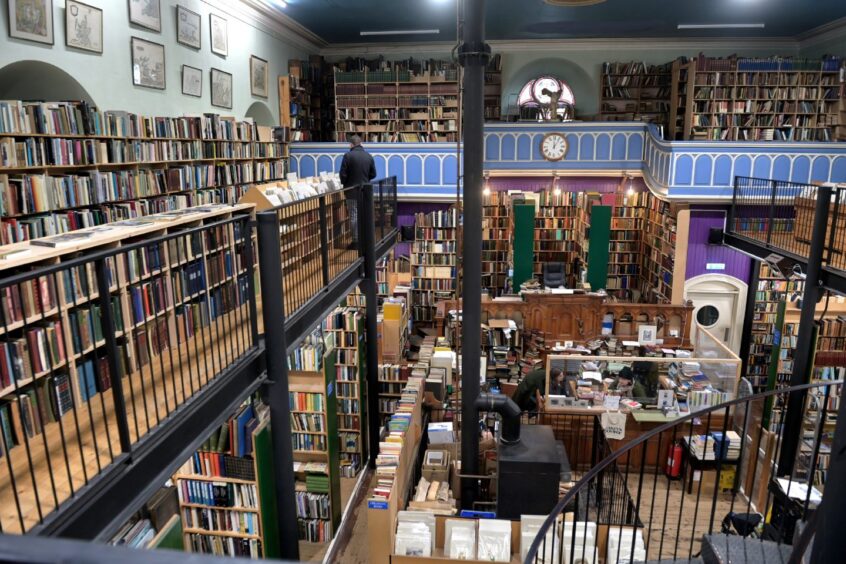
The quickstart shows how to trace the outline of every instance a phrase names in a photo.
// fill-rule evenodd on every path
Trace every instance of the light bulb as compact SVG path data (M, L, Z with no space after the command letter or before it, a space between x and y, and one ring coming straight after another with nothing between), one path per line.
M486 196L490 195L491 191L490 188L486 187L485 187L483 191L483 194Z

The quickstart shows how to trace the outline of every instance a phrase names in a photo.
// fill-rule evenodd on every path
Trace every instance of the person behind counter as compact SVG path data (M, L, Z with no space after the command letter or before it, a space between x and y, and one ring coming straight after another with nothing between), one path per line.
M616 382L608 390L618 392L621 397L628 398L643 398L647 397L645 387L641 383L636 381L633 371L629 367L624 367L619 373Z
M546 390L546 369L537 369L530 372L526 376L518 385L511 398L523 411L538 411L539 406L542 406L542 397ZM552 382L550 389L551 395L563 395L564 375L561 369L553 368L550 371Z

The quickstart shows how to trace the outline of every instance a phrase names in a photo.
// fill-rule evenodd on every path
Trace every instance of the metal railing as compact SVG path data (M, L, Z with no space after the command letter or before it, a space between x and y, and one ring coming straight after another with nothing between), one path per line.
M185 228L173 227L167 235L124 240L119 247L63 256L54 263L0 278L0 523L0 533L22 533L42 528L73 501L96 490L104 477L121 463L129 467L148 454L157 437L170 436L167 423L185 418L187 408L195 411L222 374L247 370L245 358L256 360L266 353L259 340L261 302L257 299L258 237L254 220L246 213L220 221L206 220ZM273 209L278 215L285 313L318 319L323 311L312 314L307 305L342 276L355 282L363 253L358 221L364 188L356 187L311 197ZM396 179L380 181L374 202L378 242L396 232ZM249 374L249 382L259 382L261 373ZM296 321L284 328L286 332L298 330ZM183 436L183 443L200 438Z
M736 177L731 210L726 228L727 232L759 243L779 254L788 254L801 260L808 261L815 224L815 212L821 193L820 186L759 178ZM840 271L846 270L846 187L832 187L827 207L827 224L825 230L823 260L824 267Z
M0 443L4 455L0 465L0 530L5 533L23 533L40 524L112 464L131 460L135 448L239 358L257 348L257 335L254 280L255 254L249 215L245 214L150 239L124 242L120 247L91 253L0 280L0 329L2 340L4 391L2 404L3 426Z
M818 485L824 480L825 446L832 432L843 381L829 381L751 395L688 415L659 426L609 455L589 470L558 503L537 534L524 561L574 563L586 552L588 561L625 562L692 559L703 550L703 536L721 532L772 541L780 545L791 544L797 522L806 519L819 503L811 487L802 489L802 484ZM589 533L589 526L569 524L562 516L580 505L588 506L606 490L604 483L607 472L619 472L623 477L623 493L631 498L630 512L614 515L620 522L613 522L602 532L615 540L603 544L608 552L600 555L598 533ZM791 474L782 477L777 465L784 429L784 409L790 392L808 391L803 413L803 443ZM724 436L729 430L737 433L740 443L721 446L718 456L713 446L693 439L714 430ZM764 411L771 402L774 406L768 429L762 425ZM575 511L575 521L603 522L581 511ZM657 449L645 448L657 438ZM754 524L744 527L747 517Z

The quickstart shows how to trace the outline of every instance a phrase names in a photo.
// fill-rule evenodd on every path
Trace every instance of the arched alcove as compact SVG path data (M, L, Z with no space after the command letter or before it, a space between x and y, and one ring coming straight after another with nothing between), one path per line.
M566 59L550 57L531 61L512 73L503 86L502 93L503 99L515 101L521 90L527 82L540 76L552 76L566 83L572 90L575 98L578 102L576 109L577 116L595 113L597 93L594 81L587 72L578 64Z
M257 101L252 104L248 109L245 115L245 117L253 119L257 125L266 126L273 126L278 125L271 111L265 103Z
M96 105L94 100L82 85L72 76L58 67L44 62L32 60L14 62L0 69L0 99L37 100L53 101L60 100L80 100Z

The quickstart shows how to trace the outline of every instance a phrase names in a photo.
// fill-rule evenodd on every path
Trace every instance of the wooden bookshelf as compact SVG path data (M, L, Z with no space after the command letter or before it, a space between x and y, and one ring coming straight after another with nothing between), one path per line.
M236 202L251 184L284 178L286 172L287 144L274 141L272 129L213 114L180 118L147 117L123 112L101 112L84 102L0 102L0 108L13 118L0 121L0 183L0 245L66 232L95 225L203 204Z
M412 280L412 311L415 322L434 322L436 302L441 300L454 299L456 292L456 247L457 213L453 207L446 211L432 212L428 214L418 213L415 218L415 239L411 254Z
M216 432L202 446L172 477L178 494L184 547L187 552L232 556L265 557L261 492L258 481L259 463L255 447L255 438L261 424L260 408L249 402L244 405ZM222 542L218 537L230 538L235 540ZM241 442L244 436L249 438L248 445Z
M487 290L490 297L497 297L505 293L508 281L509 263L509 254L512 237L511 200L506 192L493 192L483 197L482 242L482 287Z
M365 434L367 427L367 414L363 407L366 400L366 354L364 324L364 314L356 307L338 308L327 317L325 327L327 332L333 335L336 354L337 424L339 439L340 476L348 478L354 478L362 468L367 457L367 438Z
M687 117L687 110L690 104L688 95L689 91L691 64L685 56L673 61L671 69L671 87L669 117L665 138L672 140L685 140L686 131L689 131Z
M666 130L670 108L672 63L647 66L644 62L614 63L607 62L602 65L600 93L600 121L626 121L641 120L655 123Z
M641 279L641 295L647 302L662 303L672 303L674 291L673 282L675 271L675 263L677 227L677 212L670 203L650 194L645 212L642 246Z
M501 54L496 54L491 57L488 63L485 73L484 100L484 113L486 121L501 121L502 92Z
M330 345L320 357L320 365L309 371L289 371L289 396L291 404L292 432L295 466L298 477L297 490L297 515L300 526L300 540L312 543L329 543L337 530L341 517L339 440L337 383L336 379L338 351ZM314 347L313 342L306 347ZM313 352L310 348L307 355Z
M321 56L312 56L307 60L289 59L289 74L288 78L289 96L289 112L291 123L291 141L298 142L325 141L332 140L329 132L332 128L333 117L331 112L332 98L329 93L333 92L333 74Z
M615 196L615 202L612 213L607 286L607 292L619 298L632 298L632 292L640 287L639 281L641 264L642 242L644 234L645 212L650 196L649 192L630 192L622 182L620 188Z
M568 287L574 287L578 275L577 267L584 254L585 228L582 216L579 211L585 204L587 196L584 192L566 192L555 190L539 192L538 208L535 218L534 251L534 276L541 280L544 264L550 262L560 262L564 264Z
M843 63L840 58L832 57L814 60L787 57L761 58L709 58L701 54L685 65L680 65L679 74L686 68L686 92L680 92L671 99L675 107L670 113L678 118L684 114L682 129L676 128L676 139L714 140L833 141L841 124L840 103L843 94L840 87L839 73Z

